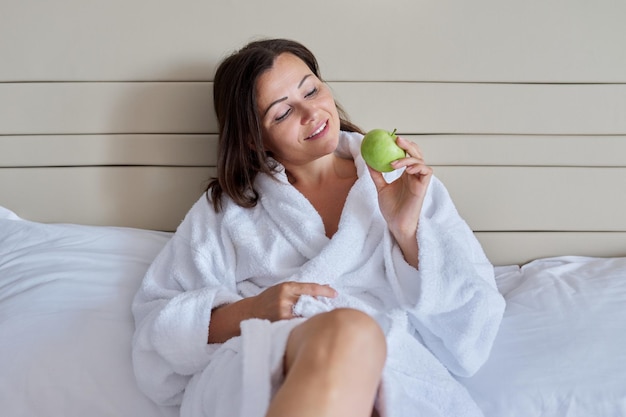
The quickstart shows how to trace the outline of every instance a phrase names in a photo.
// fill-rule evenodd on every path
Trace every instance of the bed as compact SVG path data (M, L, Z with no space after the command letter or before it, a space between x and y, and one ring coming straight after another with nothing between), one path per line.
M160 410L139 391L134 381L130 353L133 326L130 303L147 266L169 237L169 233L132 228L39 223L25 220L5 209L0 212L0 317L1 347L0 402L6 416L109 416L130 415L143 416L176 415L174 410ZM535 260L522 265L496 266L497 285L507 300L507 311L490 358L477 375L461 380L488 416L626 416L626 308L626 257L603 257L561 256Z
M66 0L53 3L9 2L0 15L0 244L0 414L7 416L176 416L177 409L159 409L137 389L132 371L130 349L133 327L130 303L148 265L167 241L215 171L216 123L211 104L211 77L216 63L226 52L257 36L284 36L301 40L317 54L326 80L353 120L364 128L391 128L419 144L493 263L498 287L507 300L507 309L490 358L476 375L461 380L487 416L626 417L626 141L626 56L623 51L625 5L607 0L590 3L475 1L360 2L333 0L333 13L309 9L307 17L337 31L299 24L300 6L278 0L263 2L202 2L92 1L88 7ZM372 31L383 15L394 19L394 31ZM361 24L345 25L346 15L353 15Z

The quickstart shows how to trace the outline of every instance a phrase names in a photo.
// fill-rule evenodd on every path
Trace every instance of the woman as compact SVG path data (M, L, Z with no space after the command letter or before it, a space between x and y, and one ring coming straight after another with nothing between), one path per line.
M407 157L394 162L395 181L367 167L360 154L361 132L344 117L320 75L315 57L303 46L290 40L275 39L253 42L223 61L215 74L214 99L220 130L218 175L149 269L132 307L137 327L133 347L135 371L141 389L160 405L179 407L183 416L459 416L478 416L482 414L452 374L470 376L486 360L502 316L505 303L495 287L492 268L469 228L457 213L443 185L432 174L416 144L398 137L397 144L407 152Z

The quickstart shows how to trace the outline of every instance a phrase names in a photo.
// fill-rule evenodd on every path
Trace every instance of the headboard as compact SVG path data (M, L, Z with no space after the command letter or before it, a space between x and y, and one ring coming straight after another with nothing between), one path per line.
M374 1L341 0L301 3L278 0L193 1L164 2L112 0L81 2L62 0L54 2L3 2L0 17L0 204L29 220L174 230L214 173L217 125L212 107L212 77L217 61L249 40L262 37L289 37L308 45L319 59L323 75L352 119L366 130L375 127L394 129L418 143L495 264L523 263L539 257L562 255L626 256L626 30L626 3L606 0L586 1L404 0Z

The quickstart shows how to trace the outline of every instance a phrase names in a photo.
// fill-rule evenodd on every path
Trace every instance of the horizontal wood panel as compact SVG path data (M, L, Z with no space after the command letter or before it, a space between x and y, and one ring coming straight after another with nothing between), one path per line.
M99 80L210 80L217 62L225 53L253 38L265 36L279 36L295 38L307 44L319 57L325 74L332 80L504 81L549 82L626 82L626 53L622 45L626 35L626 2L607 0L563 2L559 0L502 1L496 0L437 0L397 0L356 2L352 0L322 0L304 10L301 3L282 0L250 1L207 1L185 0L169 2L110 0L37 2L17 0L4 0L0 14L0 81Z
M442 167L435 167L435 173L446 185L461 214L475 231L626 231L626 168L527 168L505 167ZM196 167L61 167L57 168L0 168L0 203L27 218L45 221L59 221L130 225L147 228L166 229L176 222L187 210L204 188L210 175L214 175L214 168Z
M475 231L626 231L626 168L500 167L443 167L435 167L435 173L446 185L461 214Z
M585 166L626 167L626 136L568 136L558 135L554 136L540 135L531 136L527 135L413 135L408 137L420 146L428 163L433 165L496 166Z
M157 134L121 134L117 135L45 135L23 136L0 136L0 167L71 166L110 165L149 165L172 166L215 166L217 159L217 135L201 134L171 134L167 135Z
M203 192L207 178L215 174L211 168L112 167L105 168L86 167L82 168L0 168L0 204L16 212L24 218L35 221L124 226L170 231L175 229L190 207ZM529 185L528 189L538 194L527 194L515 202L507 201L516 193L494 189L494 182L476 182L477 175L471 175L471 169L437 167L437 172L451 191L459 210L473 228L487 224L487 228L495 229L499 224L506 231L480 231L476 233L491 261L499 265L527 262L538 257L565 255L606 256L626 256L626 232L623 226L624 217L605 213L605 203L612 204L606 196L596 204L585 203L563 208L563 203L554 203L541 196L546 191ZM597 225L591 224L597 221L603 226L613 221L612 231L602 232L551 231L547 232L510 231L519 225L519 218L526 224L537 220L551 229L555 229L577 217L582 220L573 224L573 230L583 230ZM491 179L514 177L499 170L484 176ZM567 202L562 193L555 193L559 200ZM457 187L473 183L459 193ZM593 192L586 195L587 200L597 197ZM624 202L620 201L621 206L613 209L623 212ZM484 201L477 209L474 200ZM607 189L616 189L608 183ZM545 223L554 221L556 226Z
M0 136L0 167L41 166L137 165L184 166L215 166L217 159L217 134L119 134L115 135L66 135ZM561 136L493 135L406 135L407 138L419 144L429 165L497 166L587 166L626 167L626 136Z
M574 256L619 257L626 257L626 232L482 232L478 232L476 235L491 262L496 265L524 264L538 258L569 255Z
M404 83L349 83L339 82L330 84L338 99L355 122L367 130L376 127L394 129L405 134L505 134L626 135L626 84L614 85L528 85L494 84ZM0 84L0 135L39 134L210 133L216 133L217 125L212 105L212 84L201 82L175 83L50 83Z
M215 132L217 124L214 114L212 102L212 89L210 83L31 83L21 84L0 84L0 134L69 134L138 133L200 133Z
M400 133L527 134L622 134L626 132L626 85L548 85L492 84L406 83L337 83L332 85L338 99L356 123L367 129L379 127L390 129L397 128Z
M36 221L121 226L170 231L175 229L191 206L201 195L214 172L212 168L178 167L81 167L77 168L0 168L0 206L6 207L26 219Z

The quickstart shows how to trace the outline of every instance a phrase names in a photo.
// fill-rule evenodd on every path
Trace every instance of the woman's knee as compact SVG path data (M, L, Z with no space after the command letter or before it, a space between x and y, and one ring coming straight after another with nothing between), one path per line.
M332 355L361 357L370 361L377 360L382 363L386 356L386 343L384 333L376 321L368 315L358 310L343 308L320 314L311 318L293 330L290 338L297 350L305 345L308 351L317 352L320 361L328 361Z
M355 309L341 308L343 309L337 309L327 313L325 324L333 332L333 336L341 340L342 343L350 344L353 343L360 347L364 344L374 348L382 348L386 349L385 336L382 330L378 324L372 317L367 314Z

